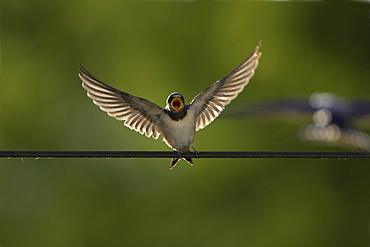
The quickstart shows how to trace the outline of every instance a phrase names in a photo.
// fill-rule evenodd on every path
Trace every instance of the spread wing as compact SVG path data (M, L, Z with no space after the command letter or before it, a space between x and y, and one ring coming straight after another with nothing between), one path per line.
M110 116L114 117L118 120L125 121L124 125L142 134L144 134L148 137L158 138L160 134L159 130L156 124L159 118L163 113L163 109L157 105L145 99L137 97L114 88L106 84L95 77L79 64L79 77L81 78L83 87L87 92L88 97L90 97L96 105L97 105Z
M258 45L247 59L246 59L232 71L224 77L213 84L195 97L190 104L190 109L193 110L197 117L196 120L196 130L202 129L213 121L233 99L235 99L248 83L253 76L258 65L261 54L259 51L261 45Z

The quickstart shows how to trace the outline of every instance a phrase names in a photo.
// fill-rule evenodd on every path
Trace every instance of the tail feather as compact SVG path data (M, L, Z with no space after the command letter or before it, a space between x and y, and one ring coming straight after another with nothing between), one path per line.
M183 159L187 161L190 165L193 165L192 158L183 157Z
M181 158L172 158L170 168L171 171L176 165Z
M171 162L170 169L171 170L175 167L179 160L183 159L189 163L191 165L193 165L192 159L191 158L183 157L181 158L172 158Z

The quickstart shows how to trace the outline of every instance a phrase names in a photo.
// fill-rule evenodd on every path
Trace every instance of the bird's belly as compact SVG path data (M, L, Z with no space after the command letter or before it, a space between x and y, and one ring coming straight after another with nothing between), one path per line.
M161 133L167 145L173 149L181 151L187 151L189 147L193 144L195 132L195 118L190 114L186 114L188 115L181 120L175 121L171 119L168 115L163 119L163 125L162 123Z

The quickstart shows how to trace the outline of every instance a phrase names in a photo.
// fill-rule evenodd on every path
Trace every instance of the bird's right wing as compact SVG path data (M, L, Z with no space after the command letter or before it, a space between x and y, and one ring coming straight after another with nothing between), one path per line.
M79 76L82 81L82 86L87 92L88 97L90 97L96 105L97 105L110 116L114 117L118 120L124 121L124 125L142 134L144 134L148 137L158 138L160 134L157 124L159 118L164 112L163 108L145 99L123 92L108 85L98 79L87 71L86 69L79 65Z

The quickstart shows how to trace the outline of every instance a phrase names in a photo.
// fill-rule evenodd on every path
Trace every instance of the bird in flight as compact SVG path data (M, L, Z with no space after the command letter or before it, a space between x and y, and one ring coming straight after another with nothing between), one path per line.
M186 160L189 164L193 164L192 159L187 157L182 156L182 153L189 151L191 147L195 153L199 152L193 147L195 132L204 128L214 120L233 99L235 99L248 83L253 76L258 65L261 54L259 51L260 43L244 61L228 74L194 97L190 104L185 104L184 96L176 92L169 95L166 101L166 107L163 108L152 102L119 90L103 82L91 74L83 67L79 64L79 76L82 81L82 86L87 92L87 94L100 109L106 112L110 116L123 121L125 126L147 136L157 139L161 134L165 143L180 155L171 159L170 170L175 166L180 159Z

